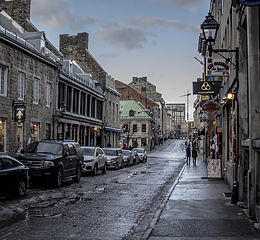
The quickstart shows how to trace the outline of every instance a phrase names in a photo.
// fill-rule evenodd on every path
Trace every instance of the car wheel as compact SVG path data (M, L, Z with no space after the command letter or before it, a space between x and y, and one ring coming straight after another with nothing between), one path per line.
M98 172L97 165L98 164L95 164L93 170L92 171L92 175L95 176L97 175L97 170Z
M107 170L107 165L106 162L102 170L102 174L106 174Z
M19 182L18 189L17 193L19 197L22 197L26 195L26 184L23 180Z
M59 187L58 188L61 186L62 182L62 176L63 178L62 169L60 168L58 168L55 178L53 184L54 182L55 187Z
M80 181L81 175L81 166L79 165L77 169L77 173L75 178L74 176L72 179L74 183L78 183Z

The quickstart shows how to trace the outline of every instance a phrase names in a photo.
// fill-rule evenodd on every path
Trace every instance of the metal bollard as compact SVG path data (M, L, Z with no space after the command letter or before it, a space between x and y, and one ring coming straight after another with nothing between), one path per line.
M233 182L232 193L231 200L231 204L237 204L238 196L238 182L236 181Z

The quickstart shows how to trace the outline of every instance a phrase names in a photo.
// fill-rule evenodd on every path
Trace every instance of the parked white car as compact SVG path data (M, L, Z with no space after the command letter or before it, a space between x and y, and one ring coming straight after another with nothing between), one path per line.
M146 150L142 148L135 148L132 150L136 151L139 157L139 160L142 162L146 162L147 161L147 157Z
M92 147L82 146L81 148L83 153L84 159L83 172L91 172L93 176L97 175L98 170L101 170L103 174L105 174L107 170L107 157L104 152L100 147Z

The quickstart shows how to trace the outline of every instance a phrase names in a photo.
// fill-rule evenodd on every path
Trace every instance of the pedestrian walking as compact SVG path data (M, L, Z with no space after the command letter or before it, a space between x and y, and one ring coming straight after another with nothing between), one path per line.
M193 145L192 151L193 165L196 165L196 160L197 156L198 156L196 147L194 146Z
M190 144L188 144L186 150L186 154L187 160L186 161L187 165L190 165L190 159L191 155Z

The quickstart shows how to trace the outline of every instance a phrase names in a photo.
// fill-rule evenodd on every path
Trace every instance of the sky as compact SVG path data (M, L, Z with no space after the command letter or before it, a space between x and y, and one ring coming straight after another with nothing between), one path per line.
M156 86L156 91L161 94L166 103L187 103L186 93L191 93L189 100L189 121L192 117L192 108L197 95L192 94L192 82L202 76L203 69L199 62L194 57L203 60L197 50L201 24L204 20L209 10L210 0L31 0L31 21L40 31L44 31L48 40L59 49L59 35L64 34L74 35L86 31L89 35L89 44L88 49L105 71L115 79L128 84L132 81L133 77L147 77L147 81Z

